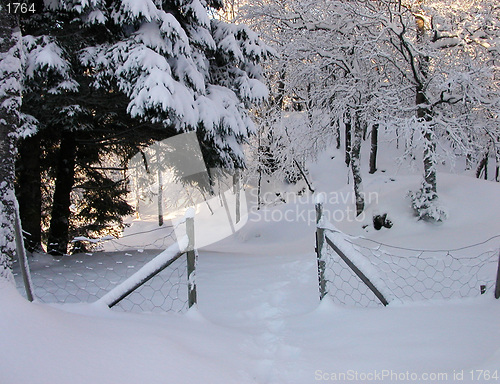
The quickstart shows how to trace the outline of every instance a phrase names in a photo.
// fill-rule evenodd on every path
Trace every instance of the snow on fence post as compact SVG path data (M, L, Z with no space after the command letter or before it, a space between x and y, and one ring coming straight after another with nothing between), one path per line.
M323 195L318 195L316 199L316 206L315 204L316 212L316 248L318 271L319 290L320 296L321 301L327 293L326 286L325 272L326 268L326 264L325 260L323 256L323 247L325 239L324 229L321 226L322 217L323 213Z
M188 289L188 307L191 308L197 301L196 283L195 279L196 273L196 258L195 243L194 220L194 209L189 209L186 213L186 233L188 238L187 259L187 267Z
M498 299L500 298L500 249L499 252L499 257L497 273L496 284L495 294L495 298Z

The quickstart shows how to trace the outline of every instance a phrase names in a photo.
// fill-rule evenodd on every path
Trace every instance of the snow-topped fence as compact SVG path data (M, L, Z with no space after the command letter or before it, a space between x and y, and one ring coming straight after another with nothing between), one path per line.
M421 250L392 246L361 237L351 237L341 232L322 217L323 206L319 202L316 206L317 218L316 247L318 262L318 271L320 298L329 295L337 304L361 306L383 306L396 302L402 303L415 301L472 297L494 292L496 298L500 298L500 234L481 243L456 249L442 250Z
M166 225L154 230L154 242L149 246L143 245L139 248L128 247L112 252L98 252L55 257L45 254L36 254L28 259L30 274L31 287L35 300L46 303L67 303L96 302L122 311L141 312L181 312L192 306L196 301L196 290L195 277L197 253L194 247L194 217L188 213L185 219L177 225L186 225L186 236L175 240L175 227ZM18 289L24 293L25 288L18 262L14 264L14 272ZM160 252L156 248L157 244L165 245L166 249ZM114 239L114 248L124 243Z

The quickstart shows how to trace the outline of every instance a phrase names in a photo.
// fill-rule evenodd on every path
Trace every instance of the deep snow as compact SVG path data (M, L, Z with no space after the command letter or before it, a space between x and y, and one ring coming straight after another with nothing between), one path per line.
M393 373L429 374L446 373L450 379L453 373L478 369L498 370L500 366L500 328L498 324L500 303L490 297L441 303L426 303L377 309L348 308L336 306L329 300L318 303L314 255L276 254L272 256L236 254L227 244L223 252L207 251L200 258L198 283L199 307L183 315L143 315L118 313L90 305L67 305L63 308L25 302L10 286L1 286L0 344L4 352L0 364L4 384L61 383L254 383L312 383L325 375L355 372L359 374Z
M432 375L445 374L448 378L439 382L499 382L500 378L476 380L482 372L500 375L500 301L493 298L491 292L479 298L394 305L384 308L340 307L328 298L319 303L314 240L314 225L306 220L271 220L282 217L288 212L314 212L314 199L275 205L257 212L253 208L252 193L248 193L251 214L246 225L236 234L201 249L197 272L198 306L183 314L137 314L113 312L96 304L47 305L27 302L8 284L0 283L0 384L20 384L189 383L240 384L249 383L304 384L318 382L384 382L438 382ZM419 222L413 217L404 196L408 189L418 187L419 175L390 176L380 172L374 176L366 176L365 189L379 192L378 201L368 206L365 222L343 221L335 224L352 235L362 235L391 244L430 248L445 248L471 244L499 234L499 184L451 174L441 174L439 179L442 198L450 213L450 220L440 225ZM326 153L310 171L318 191L349 193L351 186L344 187L346 173L339 155L332 159L332 153ZM389 230L376 231L368 225L373 211L388 212L395 225ZM327 201L324 208L331 211L346 209L347 204L331 204ZM324 176L333 173L337 176L330 179Z

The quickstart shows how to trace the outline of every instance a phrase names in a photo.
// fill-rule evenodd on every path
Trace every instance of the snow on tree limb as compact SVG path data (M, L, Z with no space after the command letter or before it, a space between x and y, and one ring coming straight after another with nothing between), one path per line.
M163 10L149 0L136 1L125 0L113 2L110 21L117 25L135 23L137 26L133 32L116 41L86 48L80 52L81 63L91 72L93 85L97 88L111 88L116 87L130 99L127 111L133 117L174 128L180 131L203 129L203 133L215 147L226 165L231 167L234 161L241 163L244 157L240 147L245 138L254 133L254 126L248 115L248 109L264 101L269 95L264 84L260 63L272 54L272 49L263 43L255 32L243 25L232 25L208 18L206 1L193 0L179 1L178 10L185 18L179 18L176 13ZM59 84L59 88L72 85L67 82ZM216 93L223 97L217 100L213 97ZM107 17L105 9L100 8L104 14L103 19ZM222 92L220 87L225 88L230 92Z

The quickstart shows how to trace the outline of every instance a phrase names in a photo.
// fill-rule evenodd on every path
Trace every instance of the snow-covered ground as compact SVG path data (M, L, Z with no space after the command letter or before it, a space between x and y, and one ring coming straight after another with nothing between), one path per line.
M314 236L314 202L312 198L275 205L266 210L255 212L250 191L248 223L236 234L201 249L197 271L198 305L184 314L143 314L115 312L94 304L47 305L27 302L10 285L0 284L0 384L18 384L191 383L238 384L250 383L301 384L320 382L450 382L476 383L500 382L500 300L493 299L491 290L482 297L445 301L433 301L394 305L383 308L341 307L328 298L319 303ZM365 190L377 192L377 201L370 202L364 222L343 220L334 224L352 235L361 235L390 244L430 249L455 248L480 242L500 233L499 184L451 174L440 173L439 187L450 217L448 221L439 225L418 222L412 215L405 197L407 189L418 188L419 175L380 173L365 178ZM323 155L310 172L318 191L324 191L331 198L325 205L325 210L345 213L350 203L334 202L332 192L349 194L351 186L345 187L347 172L342 166L341 153ZM393 228L376 231L370 225L371 213L388 213L394 224ZM389 160L382 158L380 168L389 167Z
M291 246L278 254L279 247L269 247L270 254L242 253L227 242L219 252L216 247L200 255L198 285L199 307L183 315L143 315L118 313L88 305L68 305L56 308L40 304L28 304L11 287L1 286L0 342L4 352L1 360L2 384L57 383L269 383L311 383L342 374L385 375L381 382L393 382L386 375L421 375L443 373L450 377L464 370L466 378L471 370L486 369L496 373L500 366L500 303L490 297L449 302L368 309L336 306L328 299L319 305L314 253L295 254Z

